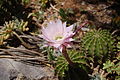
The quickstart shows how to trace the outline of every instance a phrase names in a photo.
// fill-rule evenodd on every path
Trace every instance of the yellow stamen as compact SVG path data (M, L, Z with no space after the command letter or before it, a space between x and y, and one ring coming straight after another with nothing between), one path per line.
M62 36L59 36L55 37L55 40L59 40L63 38Z

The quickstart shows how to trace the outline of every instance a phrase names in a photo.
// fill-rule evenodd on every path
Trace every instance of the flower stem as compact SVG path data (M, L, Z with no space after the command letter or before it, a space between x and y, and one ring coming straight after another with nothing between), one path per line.
M67 53L66 46L63 46L63 48L62 53L64 57L67 61L69 64L69 65L73 67L75 63L72 61Z

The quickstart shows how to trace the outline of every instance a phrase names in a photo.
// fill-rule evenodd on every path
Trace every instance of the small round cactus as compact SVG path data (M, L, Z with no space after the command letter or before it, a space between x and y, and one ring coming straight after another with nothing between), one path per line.
M87 62L89 58L86 58L84 53L74 50L67 50L69 56L71 60L75 63L79 64L79 67L82 67L85 71L88 66L89 68L89 64ZM68 67L69 63L67 61L63 56L60 56L57 58L55 70L58 75L63 77L64 75L65 77L65 71L68 71Z
M81 43L84 51L85 50L88 54L89 55L90 55L94 57L95 56L102 57L106 55L108 53L113 50L114 44L113 46L114 40L112 39L112 35L108 32L110 31L104 30L100 30L102 29L97 30L93 29L95 30L92 30L86 33L82 39L82 43Z

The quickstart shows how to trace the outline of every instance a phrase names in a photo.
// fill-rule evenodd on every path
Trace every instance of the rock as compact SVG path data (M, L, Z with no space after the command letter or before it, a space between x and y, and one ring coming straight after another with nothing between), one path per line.
M34 66L29 65L27 64L23 64L25 63L15 61L11 59L0 59L0 80L58 80L54 78L54 70L52 68L39 66L40 67ZM47 78L48 79L43 79L43 78Z

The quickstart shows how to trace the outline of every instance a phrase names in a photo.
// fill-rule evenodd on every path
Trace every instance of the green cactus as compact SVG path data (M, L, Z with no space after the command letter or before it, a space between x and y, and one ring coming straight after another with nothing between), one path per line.
M95 30L92 30L86 33L82 39L82 42L81 40L82 43L81 42L82 46L83 50L87 52L88 54L89 55L95 57L99 57L100 58L107 55L107 53L108 53L113 50L114 44L113 46L114 41L111 34L106 30L99 30L101 29L97 30L93 29Z
M89 68L88 62L87 64L87 59L84 54L79 52L75 50L69 50L67 51L69 56L74 63L78 63L79 65L79 67L81 67L85 70L88 65ZM55 70L58 75L61 76L65 76L65 73L63 72L68 71L68 63L64 57L63 56L59 56L61 57L58 57L56 64Z
M118 35L117 40L118 41L116 46L117 47L117 51L120 51L120 37Z
M110 74L116 75L115 76L115 80L120 80L120 56L119 56L117 57L116 58L116 59L112 61L109 60L104 63L103 64L103 69L105 70Z
M104 65L103 69L106 69L108 73L118 73L116 74L120 75L120 62L119 62L116 64L110 61L105 61L107 62L102 65Z
M11 21L7 22L6 21L3 27L3 28L0 29L0 39L1 37L0 41L0 45L3 45L4 41L6 40L11 36L12 36L15 30L24 31L30 30L28 29L30 28L26 27L28 23L29 22L25 22L22 20L20 21L16 19L16 20Z
M27 21L25 22L22 20L18 21L20 20L17 19L12 22L15 24L15 29L19 29L21 31L28 31L30 29L27 27L28 23Z

